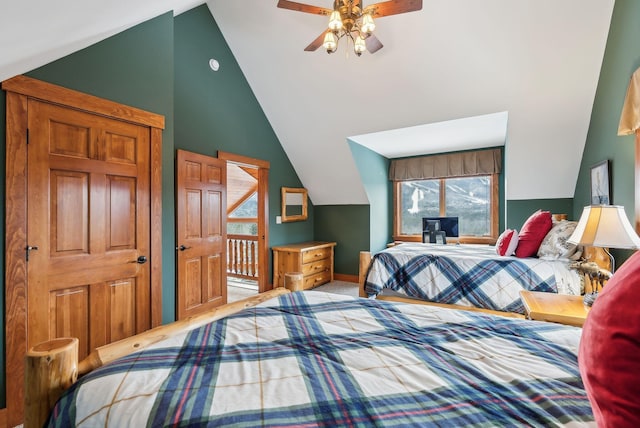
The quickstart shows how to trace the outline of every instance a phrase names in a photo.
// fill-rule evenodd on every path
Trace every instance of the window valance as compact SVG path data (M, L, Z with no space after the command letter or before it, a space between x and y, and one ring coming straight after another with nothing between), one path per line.
M501 148L492 149L417 157L392 160L389 169L389 181L397 181L416 180L438 178L471 176L500 173L502 164Z

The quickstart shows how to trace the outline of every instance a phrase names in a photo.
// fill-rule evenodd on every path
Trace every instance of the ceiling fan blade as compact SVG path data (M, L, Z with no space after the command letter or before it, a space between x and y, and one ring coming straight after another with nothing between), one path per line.
M366 47L368 51L372 54L376 52L383 47L383 45L373 34L368 36L365 40Z
M332 10L316 6L304 4L286 0L279 0L277 6L277 7L290 10L320 15L327 16L331 14Z
M417 11L422 9L422 0L391 0L373 4L365 7L364 13L371 13L374 18L404 13L408 12Z
M307 46L304 50L305 51L311 52L316 50L321 46L323 45L325 35L328 30L323 32L322 32L316 39Z

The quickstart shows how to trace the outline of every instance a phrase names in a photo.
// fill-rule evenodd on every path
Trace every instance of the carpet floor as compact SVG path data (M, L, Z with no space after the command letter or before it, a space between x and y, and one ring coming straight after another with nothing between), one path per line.
M350 295L357 298L359 291L358 284L356 283L344 281L332 281L332 282L316 287L311 291L320 291L337 294ZM240 287L229 282L227 289L227 302L233 302L257 294L257 288L253 287L248 287L243 284Z

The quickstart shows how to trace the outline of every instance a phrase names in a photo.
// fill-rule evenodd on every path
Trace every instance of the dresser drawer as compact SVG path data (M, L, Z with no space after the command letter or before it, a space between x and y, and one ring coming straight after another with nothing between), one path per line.
M314 275L306 276L305 274L304 280L304 284L303 288L308 289L330 282L331 278L331 271L327 271L323 272Z
M309 263L302 264L302 272L304 276L308 276L323 272L330 271L331 269L331 260L327 258L327 259L320 260Z
M332 253L332 248L316 248L318 249L313 249L306 251L302 253L302 262L303 264L327 258L329 258Z

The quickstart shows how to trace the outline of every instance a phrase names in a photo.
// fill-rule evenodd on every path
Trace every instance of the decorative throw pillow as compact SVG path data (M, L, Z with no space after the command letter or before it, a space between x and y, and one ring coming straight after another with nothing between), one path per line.
M499 237L496 243L495 249L497 254L501 256L509 256L513 255L518 244L518 234L517 230L510 229L506 229Z
M576 251L577 245L569 243L567 241L573 233L578 222L564 220L553 224L551 229L544 238L537 252L537 257L545 259L551 259L570 258Z
M581 376L595 416L598 427L613 427L620 428L640 426L640 329L640 311L638 307L640 300L640 252L637 252L622 265L606 284L593 305L583 327L579 353L579 365Z
M521 228L519 235L519 241L515 253L516 256L521 258L535 256L542 241L552 227L551 212L538 210L529 217Z

